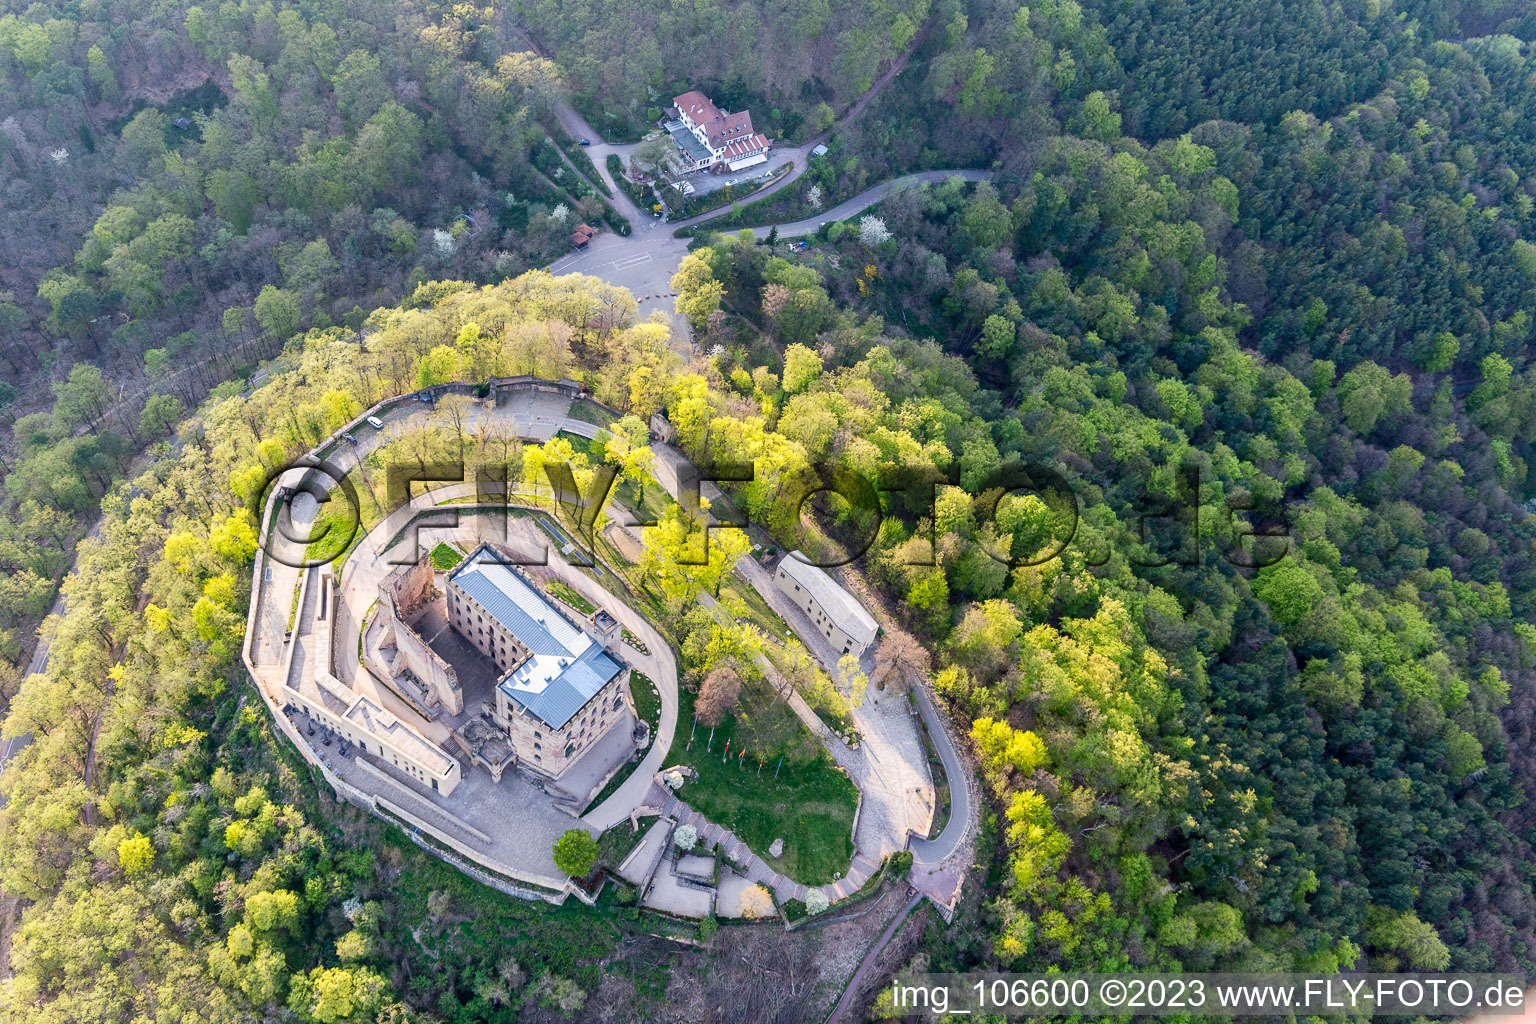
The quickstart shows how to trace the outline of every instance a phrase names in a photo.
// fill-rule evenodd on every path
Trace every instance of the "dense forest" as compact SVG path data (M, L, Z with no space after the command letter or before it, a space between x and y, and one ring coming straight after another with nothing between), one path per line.
M637 0L621 3L562 3L549 0L517 0L516 10L566 75L575 102L610 139L635 136L655 121L676 95L703 84L725 109L753 108L754 126L776 137L804 138L830 127L834 116L870 88L881 71L905 54L930 16L931 0L901 0L863 5L834 4L824 0L727 4Z
M561 155L549 103L561 86L557 68L507 40L511 30L488 9L364 4L245 4L174 9L134 2L15 6L0 17L0 360L6 369L0 404L15 420L0 534L0 655L10 658L51 603L60 573L109 481L217 383L247 374L303 325L360 324L366 310L399 299L428 277L463 276L500 281L565 251L566 221L618 219Z
M1536 603L1531 347L1536 324L1535 18L1517 3L1156 4L1062 0L851 5L520 4L506 10L407 4L18 4L0 14L0 330L11 424L0 526L0 684L11 701L5 735L34 737L0 775L0 882L13 923L0 1020L253 1019L286 1011L303 1020L668 1019L705 1019L739 957L659 951L627 913L538 912L479 890L378 825L322 799L275 738L237 664L256 525L239 482L308 447L354 411L431 373L477 378L534 359L629 414L666 411L695 460L752 461L757 477L731 496L788 547L808 528L869 551L852 568L933 653L933 685L969 742L986 798L974 876L952 926L931 918L912 966L938 970L1481 970L1536 975ZM547 136L567 95L604 131L631 132L676 90L697 85L791 139L813 135L898 60L903 71L770 208L787 222L911 169L988 168L994 179L902 192L798 252L702 230L675 283L703 356L687 357L599 280L524 273L556 253L565 216L603 216ZM775 514L779 484L817 461L867 474L927 467L954 483L932 499L891 491L881 521L831 500L806 524ZM20 660L72 563L48 671L21 687ZM695 619L681 614L667 627L694 677L712 666ZM1050 472L1062 488L1001 495L996 475L1019 465ZM757 990L739 1019L799 1020L782 995Z
M957 482L1015 460L1061 468L1081 505L1075 541L1058 559L1012 568L977 550L1000 544L1017 558L1053 548L1051 515L958 498L925 521L887 520L870 568L911 609L929 608L928 633L948 663L937 680L972 733L994 800L992 891L978 924L933 934L930 964L1312 968L1348 966L1532 970L1531 862L1532 525L1526 512L1532 393L1527 371L1536 270L1530 233L1532 152L1516 141L1531 96L1526 44L1510 34L1439 44L1407 17L1379 25L1346 9L1274 4L1235 44L1206 21L1235 25L1228 10L1186 4L1178 21L1153 25L1144 8L1119 6L1098 26L1073 3L1010 12L1013 64L985 61L952 78L953 48L934 56L922 80L936 100L957 80L952 121L908 117L914 91L893 89L835 145L817 180L833 198L882 175L848 153L885 155L901 166L995 163L1000 178L969 191L959 183L896 196L854 230L829 232L835 252L809 276L726 246L710 257L731 301L757 309L775 338L808 344L830 371L867 355L858 332L835 328L842 308L928 333L975 368L976 392L932 403L933 443L955 460ZM825 413L784 416L807 448L870 465L896 455L868 417L881 411L833 377ZM1066 61L1080 80L1056 93L1057 123L1012 85L989 95L986 82L1022 62L1043 92ZM1284 525L1291 547L1284 561L1253 571L1256 542L1238 543L1239 518ZM1286 42L1248 54L1255 32L1304 17L1315 33L1276 30ZM996 22L956 15L950 40L996 38ZM1176 67L1203 79L1182 95L1161 69ZM904 378L884 375L875 391L894 402ZM933 549L942 572L908 557ZM1087 88L1075 110L1061 98Z

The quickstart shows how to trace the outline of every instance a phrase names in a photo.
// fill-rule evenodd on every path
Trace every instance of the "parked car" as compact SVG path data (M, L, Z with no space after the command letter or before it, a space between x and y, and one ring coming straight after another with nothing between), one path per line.
M582 138L577 141L580 146L590 146L591 143L589 138Z
M730 178L727 184L733 186L737 184L739 179L735 178Z
M369 416L366 421L370 426L377 430L383 430L384 424L382 420L376 416Z

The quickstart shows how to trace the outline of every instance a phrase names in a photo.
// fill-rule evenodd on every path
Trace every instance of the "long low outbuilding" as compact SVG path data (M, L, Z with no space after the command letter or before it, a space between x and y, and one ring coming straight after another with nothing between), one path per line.
M812 623L832 647L842 653L861 657L878 636L878 624L858 600L846 591L822 569L812 564L802 552L794 551L782 559L774 575L776 585L806 612Z

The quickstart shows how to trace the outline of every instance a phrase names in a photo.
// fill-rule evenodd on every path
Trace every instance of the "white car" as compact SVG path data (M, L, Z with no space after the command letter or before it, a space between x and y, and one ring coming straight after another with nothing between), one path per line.
M735 186L738 182L738 178L733 178L728 181L727 185Z
M370 426L377 430L382 430L384 426L383 420L375 416L370 416L365 420Z

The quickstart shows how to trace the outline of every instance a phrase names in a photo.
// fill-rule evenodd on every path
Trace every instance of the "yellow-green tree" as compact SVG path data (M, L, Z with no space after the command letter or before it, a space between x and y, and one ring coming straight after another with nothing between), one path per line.
M740 529L709 524L707 503L700 500L706 506L697 514L691 514L679 504L670 505L655 525L644 530L645 555L642 563L647 577L657 581L668 599L679 603L689 601L705 590L718 598L721 584L740 558L750 549L750 542Z
M703 247L685 257L670 282L672 290L677 293L675 308L696 329L703 329L710 313L718 309L723 295L723 285L715 278L711 265L715 252L707 247Z

